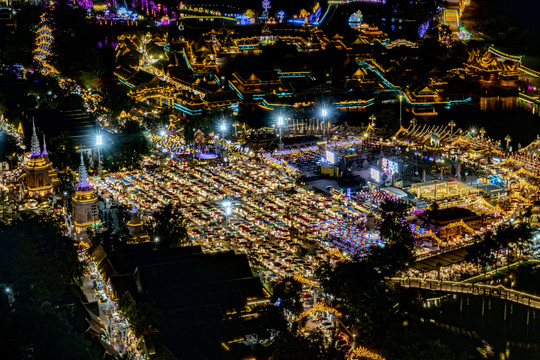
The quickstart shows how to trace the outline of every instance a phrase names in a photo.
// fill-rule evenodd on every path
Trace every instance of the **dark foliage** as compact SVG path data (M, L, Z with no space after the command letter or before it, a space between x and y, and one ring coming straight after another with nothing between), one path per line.
M158 211L154 212L151 220L146 223L146 228L151 238L157 243L158 247L169 248L179 247L180 246L188 241L188 236L185 219L181 210L170 203L168 203Z

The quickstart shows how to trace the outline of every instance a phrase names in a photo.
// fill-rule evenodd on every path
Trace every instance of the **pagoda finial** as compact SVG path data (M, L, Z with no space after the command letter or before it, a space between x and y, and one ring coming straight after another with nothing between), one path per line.
M138 210L136 206L135 199L132 198L131 200L132 204L132 209L129 211L132 213L138 213Z
M89 183L87 171L84 162L83 154L81 151L81 162L79 170L78 183L77 190L90 190L91 188L90 184Z
M33 132L31 140L31 158L35 159L41 157L41 153L39 141L36 132L34 119L33 122Z
M44 155L42 156L48 155L47 148L46 150L45 134L43 134L43 150L41 154Z

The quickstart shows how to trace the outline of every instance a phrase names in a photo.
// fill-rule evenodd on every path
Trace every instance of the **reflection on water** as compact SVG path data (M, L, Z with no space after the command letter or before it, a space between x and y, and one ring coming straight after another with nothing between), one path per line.
M505 97L496 96L492 97L480 97L479 107L481 111L490 111L501 110L506 111L515 109L517 102L517 97L515 96Z
M501 354L509 353L511 355L506 359L521 360L540 360L540 312L528 309L524 307L496 299L480 298L482 297L452 295L442 298L437 305L433 304L425 308L424 316L426 327L426 333L432 336L436 334L458 352L464 351L482 357L478 349L483 352L491 348L493 355L486 358L501 359ZM540 294L540 269L528 266L517 269L512 275L514 288L531 293ZM502 274L501 281L508 279L508 274ZM509 281L504 285L509 287Z

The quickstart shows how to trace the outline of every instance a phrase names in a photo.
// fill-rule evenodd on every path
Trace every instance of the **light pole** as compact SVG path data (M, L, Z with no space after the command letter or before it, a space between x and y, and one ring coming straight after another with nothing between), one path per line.
M448 126L449 126L451 130L451 134L453 134L454 126L455 128L456 124L452 119L448 124Z
M225 139L225 134L227 129L227 125L225 121L223 121L220 126L221 136L222 134L222 139Z
M323 124L323 140L324 140L326 132L326 126L325 128L326 119L327 115L328 117L328 110L326 108L322 108L321 112L321 116Z
M101 160L100 149L103 144L103 141L102 136L99 132L98 135L96 137L96 143L98 151L98 175L101 176L102 174L102 169Z
M284 118L281 114L279 117L278 115L277 123L279 130L279 138L280 140L279 145L279 149L282 150L284 145L282 141L282 130L284 123Z
M506 142L506 151L510 150L509 149L509 144L512 140L510 136L511 135L507 135L504 139Z
M232 202L229 200L227 199L223 201L222 205L224 210L225 218L226 237L225 239L228 243L229 241L229 246L230 246L228 229L229 219L232 214Z
M229 218L232 214L232 202L229 200L224 200L222 204L224 210L225 216L225 222L228 226Z
M374 129L375 125L376 116L373 114L371 114L369 118L372 129Z
M219 128L221 133L222 146L224 149L225 145L225 136L227 128L227 124L225 120L222 120L222 121Z
M481 137L482 141L484 138L484 134L485 136L486 130L483 128L482 127L479 131L480 135L481 133Z
M9 305L12 305L15 301L14 291L13 290L9 285L3 284L4 288L4 293L6 294L8 301Z

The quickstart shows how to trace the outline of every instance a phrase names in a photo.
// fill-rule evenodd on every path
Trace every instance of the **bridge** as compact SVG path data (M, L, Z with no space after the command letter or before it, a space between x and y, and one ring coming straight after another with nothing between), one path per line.
M442 281L430 279L408 278L391 278L392 282L406 288L412 288L458 294L463 294L486 297L496 298L525 306L536 310L540 310L540 296L535 295L507 288L501 285L496 286L480 284L474 284L450 281Z

